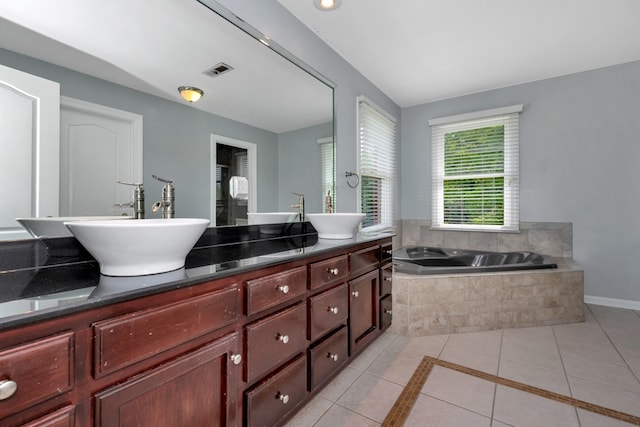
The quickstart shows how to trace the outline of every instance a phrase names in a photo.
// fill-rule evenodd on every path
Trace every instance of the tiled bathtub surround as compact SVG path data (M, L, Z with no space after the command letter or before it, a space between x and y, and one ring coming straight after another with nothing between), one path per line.
M572 257L572 223L543 222L520 222L520 233L512 233L452 231L434 230L430 229L431 220L403 220L400 224L401 246L404 247L417 245L450 248L507 252L512 251L530 251L555 257Z
M401 241L403 247L418 245L422 246L507 252L512 251L530 251L554 257L559 269L456 275L411 275L394 272L393 305L394 321L392 326L395 333L408 336L416 336L559 324L583 321L584 281L583 271L572 260L572 223L521 223L521 233L498 233L430 230L430 220L403 220L401 226Z
M395 333L408 336L416 336L559 324L563 323L580 322L584 320L583 307L584 296L583 285L583 271L568 260L559 260L557 269L553 269L461 275L414 275L393 273L393 310L394 318L392 327Z

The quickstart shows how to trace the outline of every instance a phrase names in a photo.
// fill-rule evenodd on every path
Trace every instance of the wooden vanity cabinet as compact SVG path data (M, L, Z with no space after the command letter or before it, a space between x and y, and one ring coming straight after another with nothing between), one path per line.
M349 360L374 340L391 321L390 305L391 289L385 280L391 270L383 252L385 245L390 246L391 238L351 245L259 269L124 301L14 328L0 331L0 380L16 381L19 385L14 395L0 400L0 425L5 427L220 426L278 426L284 423L345 367Z

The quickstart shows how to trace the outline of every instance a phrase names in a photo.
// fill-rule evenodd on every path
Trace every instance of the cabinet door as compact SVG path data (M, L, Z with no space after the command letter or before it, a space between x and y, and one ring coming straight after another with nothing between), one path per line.
M349 329L351 348L351 355L354 351L359 345L362 340L376 330L378 313L378 295L379 271L375 270L349 282L350 299L349 310Z
M148 372L96 394L95 401L95 427L131 426L167 427L184 426L219 426L236 425L237 404L236 399L237 381L240 367L233 364L241 362L238 357L239 341L237 333L232 333L210 344Z

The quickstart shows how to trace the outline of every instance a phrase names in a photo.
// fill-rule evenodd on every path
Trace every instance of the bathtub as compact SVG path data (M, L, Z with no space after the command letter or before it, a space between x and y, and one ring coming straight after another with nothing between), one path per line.
M394 251L393 256L394 271L402 273L421 275L444 274L461 274L506 271L557 268L557 265L552 258L531 252L494 252L467 250L440 248L421 246L413 246L404 248Z

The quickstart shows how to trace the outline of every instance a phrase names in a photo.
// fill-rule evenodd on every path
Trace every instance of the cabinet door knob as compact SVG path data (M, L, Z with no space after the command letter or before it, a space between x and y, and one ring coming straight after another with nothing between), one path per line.
M284 294L288 294L290 289L288 285L283 285L278 287L278 290Z
M0 380L0 400L4 400L9 398L16 392L17 388L17 383L11 380L9 380L3 379L5 380Z
M242 355L240 354L232 354L230 357L231 360L234 365L239 365L242 361Z
M392 277L388 276L386 276L385 278L384 276L384 281L392 282L390 281L392 281Z
M384 314L392 314L392 309L385 309L383 310Z
M339 355L337 354L333 354L329 352L327 354L327 358L331 359L332 361L337 362L339 358Z
M278 333L276 336L276 339L284 344L286 344L289 342L289 338L288 335L282 335Z
M331 313L336 314L338 314L339 310L339 308L337 307L328 307L327 310L328 311Z
M327 272L332 275L337 276L339 275L339 270L336 266L335 268L331 268L327 269Z
M287 404L289 400L289 396L286 394L282 394L282 393L278 391L276 395L276 398L280 400L283 404Z
M353 297L358 298L359 296L359 292L357 291L353 291L352 293Z

